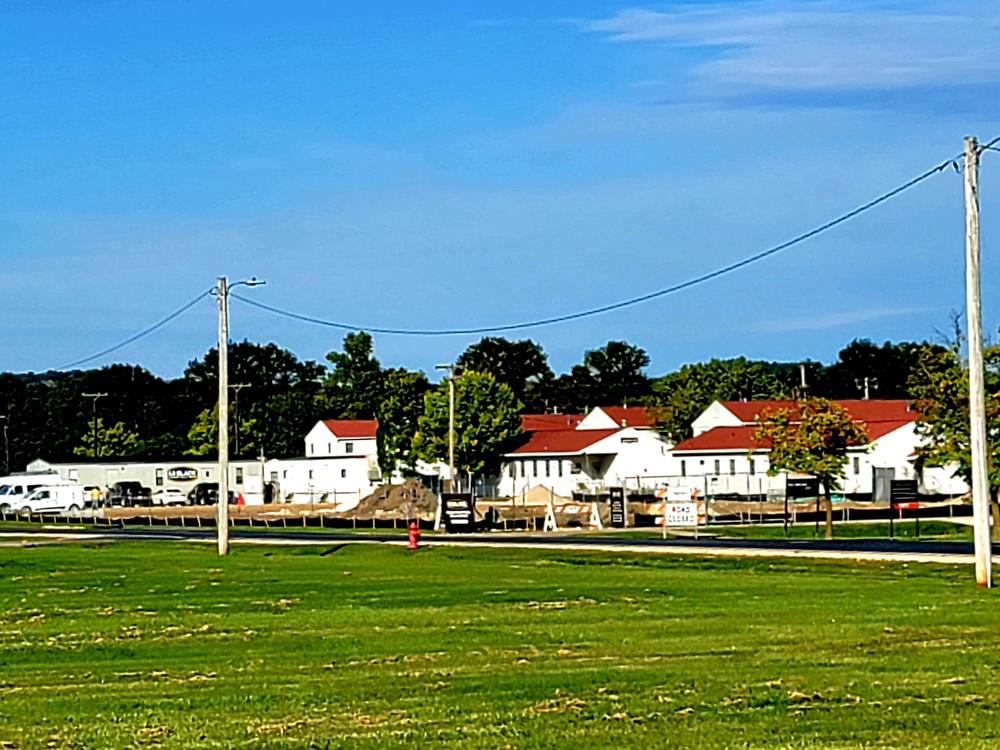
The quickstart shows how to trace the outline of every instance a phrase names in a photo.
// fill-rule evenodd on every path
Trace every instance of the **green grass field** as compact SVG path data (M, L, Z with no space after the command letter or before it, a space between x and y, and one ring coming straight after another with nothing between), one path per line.
M488 549L434 548L408 554L402 547L361 544L327 548L240 547L220 561L208 545L125 542L0 549L0 748L390 747L417 742L461 748L801 748L1000 748L1000 598L974 588L968 567L801 563Z

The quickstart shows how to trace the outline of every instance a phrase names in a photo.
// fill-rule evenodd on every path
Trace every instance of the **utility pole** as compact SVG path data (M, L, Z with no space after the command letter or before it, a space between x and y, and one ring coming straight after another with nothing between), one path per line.
M235 456L238 458L240 454L239 449L239 427L238 394L241 389L251 387L251 384L242 383L231 385L230 387L235 391L234 398L234 440Z
M81 397L93 399L93 414L92 427L93 455L95 459L99 456L98 436L97 417L97 402L99 398L106 397L108 393L83 393Z
M218 320L218 366L219 406L218 411L219 421L218 430L219 444L218 459L219 465L217 514L218 552L220 556L227 555L229 550L228 465L228 290L226 277L222 276L217 278L217 293L219 309Z
M4 420L3 434L4 434L5 457L4 472L5 475L10 474L10 463L9 440L8 434L9 414L7 415L0 415L0 419Z
M863 391L863 400L869 400L869 387L876 389L878 388L878 380L875 378L870 378L866 376L862 379L855 379L855 384L858 389Z
M975 137L969 136L964 139L964 187L966 222L966 283L968 334L970 437L976 583L981 587L992 587L992 554L990 524L990 497L987 470L984 373L980 289L979 194L978 178L979 148Z
M267 282L253 278L228 284L226 277L220 276L217 280L217 286L215 293L218 299L218 351L219 419L218 428L219 446L218 465L219 477L217 525L218 539L218 553L221 557L229 553L229 474L228 433L228 295L234 287L242 285L250 287L261 285Z

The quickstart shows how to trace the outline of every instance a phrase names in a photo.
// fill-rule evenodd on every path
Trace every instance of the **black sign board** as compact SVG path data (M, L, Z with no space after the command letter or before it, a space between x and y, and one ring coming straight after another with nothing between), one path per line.
M625 528L626 524L626 508L624 492L623 488L618 487L609 488L610 520L611 526L615 528Z
M917 480L895 480L890 481L890 507L907 506L918 502L918 484Z
M819 496L819 480L816 478L786 478L786 496L793 499L802 498L814 498Z
M439 498L442 505L442 519L447 533L467 533L476 531L476 524L474 508L474 500L471 493L442 493Z
M168 469L167 474L167 478L172 481L192 481L198 478L198 470L191 467L173 467Z

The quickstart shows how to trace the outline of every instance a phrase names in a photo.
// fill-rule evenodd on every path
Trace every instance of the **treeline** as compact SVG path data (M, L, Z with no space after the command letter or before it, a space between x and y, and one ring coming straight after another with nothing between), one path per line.
M689 436L691 422L712 400L793 398L807 396L861 398L866 385L872 398L908 398L922 352L948 353L945 348L924 343L876 344L859 339L842 350L835 364L764 362L741 358L692 364L656 378L646 374L650 359L642 348L616 340L589 352L567 373L554 373L541 346L530 340L513 341L490 336L469 347L457 358L460 419L465 428L457 449L460 466L474 473L491 469L503 447L517 438L519 413L580 412L599 405L644 404L652 409L664 434L675 441ZM230 444L233 457L290 457L302 454L304 435L319 418L378 418L385 427L379 434L379 458L384 470L422 458L429 460L444 458L447 399L447 384L432 385L425 372L383 367L376 357L371 337L363 332L346 335L340 350L329 353L325 364L299 360L294 354L275 345L244 342L230 344ZM35 374L0 374L0 416L5 430L4 470L18 470L37 457L60 462L87 456L134 458L175 458L186 455L215 456L217 436L217 351L213 349L188 365L180 378L165 381L140 367L118 364L92 370Z

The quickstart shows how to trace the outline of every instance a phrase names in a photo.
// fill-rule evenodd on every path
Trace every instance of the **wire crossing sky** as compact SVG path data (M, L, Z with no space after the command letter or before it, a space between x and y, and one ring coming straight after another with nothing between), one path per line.
M5 114L0 120L0 216L1 370L24 371L55 362L101 365L120 357L172 377L215 343L214 309L197 304L146 333L139 321L163 321L161 310L198 295L218 276L267 278L268 289L246 294L231 319L233 338L272 341L314 361L341 344L330 325L305 326L293 316L422 334L378 337L378 356L384 363L431 370L485 333L529 331L561 371L613 338L647 349L653 374L714 357L831 361L851 339L932 339L963 301L962 181L935 179L804 243L742 266L754 248L775 249L791 228L816 226L912 177L915 166L960 151L963 136L995 134L1000 120L1000 59L994 53L1000 9L992 2L876 4L859 0L661 3L652 8L591 0L509 1L486 12L480 4L417 1L386 9L362 3L179 3L157 0L136 4L11 0L0 5L0 78ZM982 193L984 323L989 332L1000 324L991 236L1000 194L985 160Z

